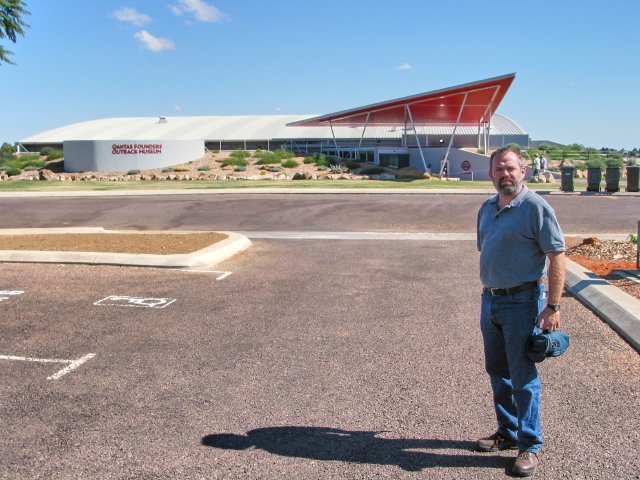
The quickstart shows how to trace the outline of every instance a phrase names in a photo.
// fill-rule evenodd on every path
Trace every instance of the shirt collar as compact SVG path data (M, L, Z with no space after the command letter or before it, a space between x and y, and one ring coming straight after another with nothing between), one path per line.
M512 208L517 207L522 204L525 198L529 193L530 191L524 183L522 189L520 192L515 198L511 200L511 202L507 204L504 208ZM497 194L491 198L489 202L493 205L498 209L498 205L499 195Z

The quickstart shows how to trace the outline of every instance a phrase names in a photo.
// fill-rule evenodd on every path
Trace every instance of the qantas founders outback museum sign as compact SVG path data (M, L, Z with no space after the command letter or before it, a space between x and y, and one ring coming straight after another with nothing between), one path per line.
M119 171L128 171L134 169L142 170L154 168L159 168L200 159L204 154L204 140L76 140L63 142L65 162L64 162L65 170L69 172L90 171L104 172Z

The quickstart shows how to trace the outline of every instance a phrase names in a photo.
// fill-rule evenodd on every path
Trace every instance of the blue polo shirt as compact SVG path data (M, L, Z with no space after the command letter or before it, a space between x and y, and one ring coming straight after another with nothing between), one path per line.
M553 252L561 252L565 250L564 236L552 207L541 197L528 189L525 185L519 195L501 209L498 206L498 194L483 202L478 214L477 223L477 246L480 253L480 276L482 284L486 287L501 288L511 288L526 282L538 280L546 275L547 264L546 253Z

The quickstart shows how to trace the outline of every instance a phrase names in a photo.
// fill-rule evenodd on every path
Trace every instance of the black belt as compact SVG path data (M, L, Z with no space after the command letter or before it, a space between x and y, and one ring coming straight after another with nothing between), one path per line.
M485 287L484 291L491 294L493 296L505 296L532 289L538 286L538 281L530 281L532 282L527 282L515 287L509 288L491 288Z

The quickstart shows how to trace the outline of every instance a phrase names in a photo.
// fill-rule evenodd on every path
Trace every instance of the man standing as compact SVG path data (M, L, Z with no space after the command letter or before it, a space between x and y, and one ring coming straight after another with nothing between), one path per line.
M542 445L542 434L540 424L540 381L535 364L525 354L528 338L541 330L556 331L560 322L559 305L563 290L565 274L564 237L553 210L546 201L523 184L526 167L518 149L504 147L491 154L489 174L498 193L483 203L478 213L477 228L477 245L480 252L480 275L483 286L481 317L481 328L484 345L486 370L490 377L498 429L493 435L478 440L477 450L487 452L510 449L519 450L512 472L520 476L533 475L540 461L539 451ZM541 279L548 274L548 295Z

